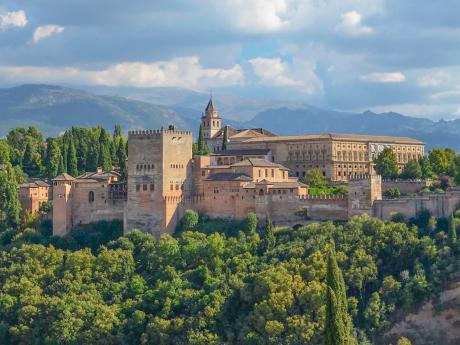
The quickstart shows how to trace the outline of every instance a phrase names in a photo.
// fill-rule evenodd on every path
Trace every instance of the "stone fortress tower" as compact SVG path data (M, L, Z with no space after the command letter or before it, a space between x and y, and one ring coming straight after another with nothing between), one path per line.
M192 157L192 133L188 131L178 131L171 126L166 130L152 130L132 131L128 132L128 165L127 198L124 223L125 233L137 229L150 232L158 237L163 232L172 232L175 228L180 217L180 211L179 206L182 200L188 196L192 187L190 179L192 175L191 171Z
M67 234L71 230L73 226L72 221L72 206L71 202L72 194L71 195L72 187L72 183L75 179L71 176L65 173L63 173L55 178L53 181L53 235L63 236Z
M203 116L201 118L201 122L203 133L205 139L210 139L214 137L221 128L222 124L222 120L219 113L217 109L214 105L212 97L211 97L205 109Z

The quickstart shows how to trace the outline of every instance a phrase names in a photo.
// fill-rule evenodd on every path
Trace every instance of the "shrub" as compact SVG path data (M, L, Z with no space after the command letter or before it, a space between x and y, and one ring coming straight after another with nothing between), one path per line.
M398 188L390 188L384 192L384 196L391 199L395 199L400 197L400 192Z

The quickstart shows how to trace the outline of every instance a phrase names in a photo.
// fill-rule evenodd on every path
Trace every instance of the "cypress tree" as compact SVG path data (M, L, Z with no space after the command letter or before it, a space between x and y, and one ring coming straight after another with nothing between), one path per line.
M118 147L117 156L120 173L121 175L124 180L127 176L127 166L126 161L127 157L126 154L125 143L123 139L121 137Z
M332 244L328 255L326 281L327 288L326 295L326 315L324 331L324 341L325 345L350 345L354 343L351 334L352 326L350 317L348 313L348 309L345 284L342 273L337 263L334 245Z
M451 215L449 223L449 228L448 235L449 243L452 247L453 246L457 243L457 237L456 224L455 219L453 215Z
M18 185L16 177L15 171L9 162L4 169L0 171L0 227L4 228L7 227L17 227L20 222L20 212L21 208L19 200L18 191Z
M62 153L60 153L59 157L59 161L58 170L56 175L59 175L65 172L64 159Z
M30 176L38 176L40 172L40 170L36 160L36 155L37 153L31 141L28 141L26 145L26 146L23 158L23 168L24 172Z
M103 168L104 171L108 171L112 170L112 165L110 149L110 142L107 134L103 128L102 127L100 132L99 139L99 145L98 166Z
M45 173L48 178L52 178L56 177L59 173L61 161L62 158L60 149L58 144L55 139L49 138L47 140L47 151L45 163Z
M67 162L68 154L68 147L67 132L66 132L63 137L61 151L62 156L63 160L63 165L64 171L62 172L67 172L67 168L68 166Z
M204 138L203 129L201 123L199 128L198 143L197 141L198 149L198 153L201 155L206 146Z
M225 126L224 129L222 145L222 150L226 150L227 149L228 137L228 126Z
M67 158L67 172L72 176L77 176L78 174L77 162L76 149L74 144L74 140L71 134L69 137L68 143Z

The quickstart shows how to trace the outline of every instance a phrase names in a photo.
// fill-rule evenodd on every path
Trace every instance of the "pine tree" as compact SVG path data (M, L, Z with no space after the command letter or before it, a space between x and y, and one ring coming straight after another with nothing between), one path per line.
M226 150L227 149L228 137L228 126L225 126L224 129L222 145L222 150Z
M325 345L350 345L354 343L351 333L352 327L351 319L348 313L348 308L345 284L342 273L337 263L334 245L332 244L329 252L327 266L326 283L327 287L326 296L326 315L324 331L324 341Z
M457 241L457 240L456 221L453 215L451 215L449 223L449 229L448 234L449 244L452 246L456 245Z
M19 200L18 191L18 186L15 171L10 164L7 164L5 168L0 171L0 228L11 227L17 227L20 222L20 212L21 208Z
M58 144L56 140L48 137L47 142L47 150L45 162L45 173L48 178L52 178L56 177L59 173L61 160L62 158L60 149Z
M261 253L272 250L276 245L276 237L275 237L273 224L270 218L267 218L265 227L265 231L263 235L263 238L260 244L262 246L260 247L259 248Z
M72 176L77 176L78 174L77 162L76 149L74 143L74 141L72 135L69 135L68 143L67 160L67 172Z
M198 139L197 143L198 147L197 146L198 152L201 155L203 151L204 150L206 145L205 143L203 129L201 124L200 123Z

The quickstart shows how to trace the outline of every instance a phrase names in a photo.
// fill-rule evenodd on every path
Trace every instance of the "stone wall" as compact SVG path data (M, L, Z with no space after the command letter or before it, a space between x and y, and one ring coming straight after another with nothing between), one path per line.
M428 194L415 197L404 197L396 199L386 199L374 202L372 215L383 220L389 220L395 212L402 213L408 218L416 217L418 213L424 210L428 210L432 216L437 218L448 217L456 210L460 203L460 189L453 188L444 193Z
M78 226L102 221L121 220L123 219L123 215L125 203L124 199L113 199L109 198L109 185L96 183L83 183L79 182L74 184L74 187L72 191L71 210L72 216L72 227L78 227ZM90 202L90 192L94 196L94 200Z
M393 188L397 188L403 196L410 193L416 193L420 192L423 188L431 186L432 182L431 180L382 180L382 192L385 193L388 189Z

